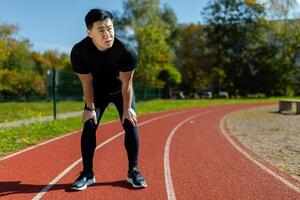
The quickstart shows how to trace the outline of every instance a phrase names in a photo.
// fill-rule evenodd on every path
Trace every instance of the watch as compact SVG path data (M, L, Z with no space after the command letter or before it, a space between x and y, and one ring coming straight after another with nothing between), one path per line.
M85 107L85 109L91 111L95 111L95 109L92 109L88 107Z

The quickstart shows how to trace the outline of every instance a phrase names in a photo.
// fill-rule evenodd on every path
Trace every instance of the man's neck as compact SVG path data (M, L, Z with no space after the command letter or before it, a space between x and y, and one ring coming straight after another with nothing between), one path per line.
M95 46L99 51L103 52L107 50L108 49L110 48L108 48L104 49L97 45L97 44L92 38L92 41Z

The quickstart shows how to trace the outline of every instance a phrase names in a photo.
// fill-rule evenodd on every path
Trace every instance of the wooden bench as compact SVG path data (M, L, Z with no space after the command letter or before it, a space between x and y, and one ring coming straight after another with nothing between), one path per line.
M280 100L279 103L279 112L281 113L283 111L291 111L292 109L292 104L295 104L296 106L296 114L300 114L300 100Z

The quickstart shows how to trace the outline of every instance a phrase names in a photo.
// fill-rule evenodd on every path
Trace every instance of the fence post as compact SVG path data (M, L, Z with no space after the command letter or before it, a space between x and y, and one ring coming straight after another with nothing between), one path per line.
M53 88L52 86L53 92L53 116L55 121L56 119L56 71L54 66L52 69L53 76L52 74Z

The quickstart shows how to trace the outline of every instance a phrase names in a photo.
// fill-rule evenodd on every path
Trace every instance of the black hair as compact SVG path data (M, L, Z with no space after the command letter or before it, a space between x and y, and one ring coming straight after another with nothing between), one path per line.
M103 21L107 19L108 18L112 20L113 20L113 16L112 13L106 10L98 8L94 8L96 9L91 9L86 15L85 17L86 27L91 30L93 26L94 22L101 21Z

